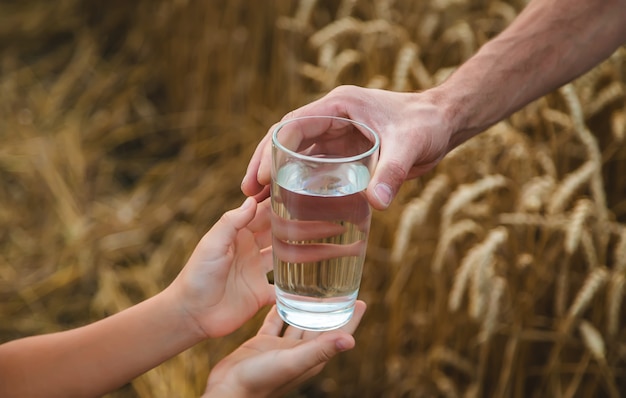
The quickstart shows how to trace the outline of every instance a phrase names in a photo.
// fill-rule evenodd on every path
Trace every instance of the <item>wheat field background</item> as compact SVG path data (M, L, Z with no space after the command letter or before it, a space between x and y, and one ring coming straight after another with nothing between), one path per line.
M153 0L94 2L83 0L0 1L0 341L76 327L119 311L160 291L174 278L201 237L223 213L244 201L239 186L253 149L270 126L289 111L320 96L341 83L403 91L432 88L512 20L524 6L524 0L367 0L229 1ZM332 360L322 373L289 395L293 397L620 397L626 389L626 311L623 306L626 271L626 48L621 48L609 59L579 79L538 100L450 154L434 171L405 185L391 208L374 216L360 296L369 307L356 336L357 348ZM137 379L109 397L199 397L212 366L257 331L265 310L232 335L196 346Z

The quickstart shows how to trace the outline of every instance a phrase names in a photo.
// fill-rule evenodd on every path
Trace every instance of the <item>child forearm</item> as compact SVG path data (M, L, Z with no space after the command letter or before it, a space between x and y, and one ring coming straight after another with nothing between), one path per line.
M87 326L63 332L21 339L0 346L0 397L96 397L120 387L132 379L201 341L203 337L176 307L171 306L166 291L124 311Z

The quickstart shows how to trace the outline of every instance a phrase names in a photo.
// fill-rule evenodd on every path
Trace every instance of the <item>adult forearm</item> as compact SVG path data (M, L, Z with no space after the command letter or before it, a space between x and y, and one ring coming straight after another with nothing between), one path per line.
M433 91L439 101L446 106L455 130L449 150L508 116L534 100L583 74L607 57L626 41L626 0L534 0L527 6L513 23L498 36L486 44L445 82Z
M95 397L120 387L127 382L200 341L200 334L186 323L175 307L169 306L165 296L158 295L124 311L87 326L64 332L22 339L0 346L0 395L4 397Z

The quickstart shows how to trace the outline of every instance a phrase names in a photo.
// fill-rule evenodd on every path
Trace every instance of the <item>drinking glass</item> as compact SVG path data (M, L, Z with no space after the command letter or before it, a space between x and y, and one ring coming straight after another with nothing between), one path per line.
M360 285L371 219L371 208L365 195L365 191L377 162L380 142L379 135L364 123L344 118L329 116L309 116L286 120L277 125L272 134L272 156L271 187L273 263L277 310L284 321L301 329L319 331L336 329L348 322L352 316Z

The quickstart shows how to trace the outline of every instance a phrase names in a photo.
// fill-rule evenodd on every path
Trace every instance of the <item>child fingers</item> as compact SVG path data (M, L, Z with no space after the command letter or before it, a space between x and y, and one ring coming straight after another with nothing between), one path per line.
M284 323L282 319L279 315L275 304L272 307L266 316L264 321L257 333L257 335L262 335L279 336L282 330Z
M270 230L270 222L271 204L269 198L258 203L256 213L253 220L249 223L248 227L251 231L256 233L261 231Z
M349 322L337 330L338 331L344 332L349 334L353 334L356 330L361 321L363 316L366 309L366 303L358 299L355 304L354 312ZM301 338L304 340L311 340L324 333L330 333L335 331L324 332L306 331Z

